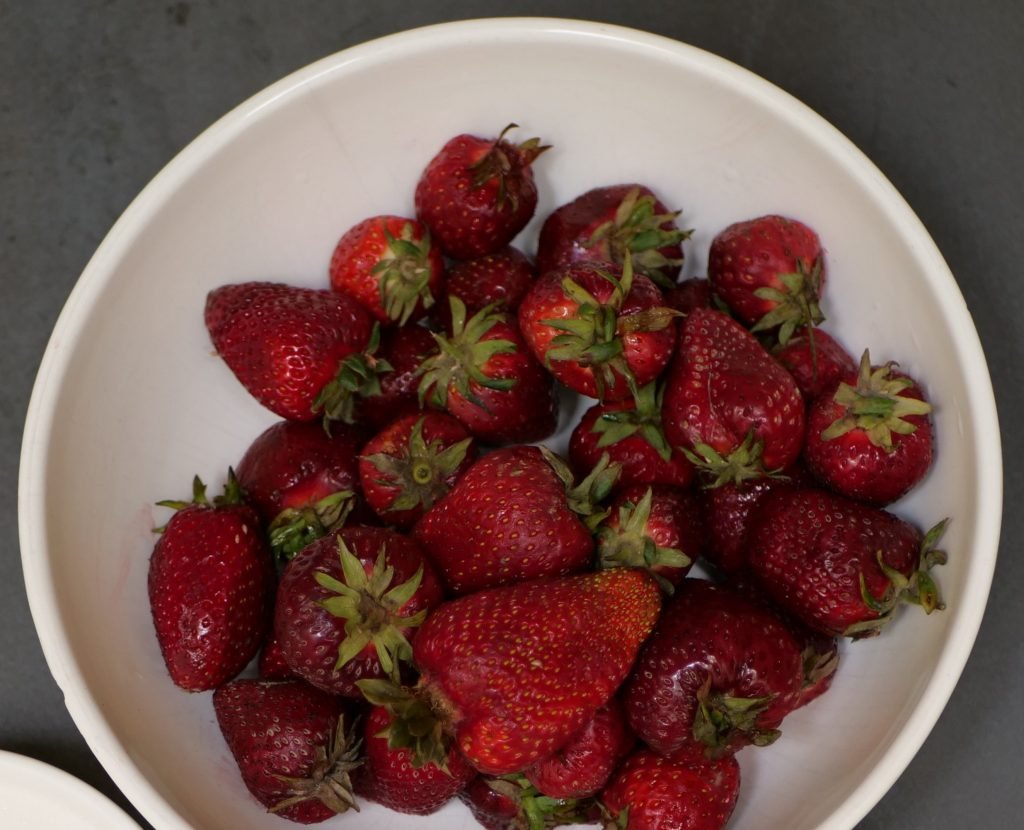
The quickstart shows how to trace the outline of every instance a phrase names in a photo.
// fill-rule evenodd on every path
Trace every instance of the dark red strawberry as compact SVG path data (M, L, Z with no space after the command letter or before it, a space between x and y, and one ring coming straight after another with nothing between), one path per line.
M651 280L641 274L634 275L628 258L624 270L583 263L547 272L530 289L519 308L519 326L532 352L559 381L580 394L608 401L625 399L658 377L670 359L674 342L676 312L664 306L661 292Z
M786 345L778 347L773 353L774 357L792 375L805 399L809 401L834 388L840 380L856 371L856 364L847 351L823 329L804 328L791 337Z
M350 774L358 765L358 741L350 742L345 729L351 725L351 717L346 718L346 704L339 698L316 689L299 680L276 682L239 678L220 687L213 694L213 706L220 729L238 766L245 785L256 799L276 815L298 823L310 824L324 821L351 808L357 809Z
M604 787L615 768L634 746L635 738L629 729L621 703L614 696L608 704L597 711L581 730L553 755L536 762L524 770L524 775L539 793L554 799L582 799L596 794Z
M455 796L477 774L454 746L440 765L430 761L418 764L411 749L401 743L407 736L400 734L402 725L395 726L392 714L384 706L373 706L365 723L364 736L366 755L364 762L352 775L352 781L357 795L379 803L397 812L420 815L433 814Z
M274 620L274 633L287 664L295 674L320 689L342 695L359 697L355 682L361 678L398 677L400 666L411 658L410 643L427 614L442 599L442 589L432 567L413 540L387 529L368 527L346 527L307 546L284 568L278 589Z
M268 632L274 585L274 568L256 511L241 501L241 491L231 472L223 495L209 502L204 486L197 476L193 481L193 502L165 501L160 504L177 510L161 530L149 562L148 593L157 640L169 674L176 685L191 692L213 689L237 675L255 656Z
M478 822L488 830L545 830L566 825L586 823L598 815L594 799L583 800L552 798L541 793L520 773L500 777L478 776L468 783L458 796L467 805Z
M341 237L333 253L329 268L330 285L336 291L356 298L380 323L401 325L422 318L441 296L444 279L444 263L440 250L431 244L429 231L416 220L392 215L369 217L355 225Z
M664 484L685 487L694 479L694 468L684 454L669 445L662 426L662 389L653 383L639 389L635 399L594 404L583 415L570 435L569 458L576 475L584 475L596 465L605 453L622 467L617 486L624 487L633 484Z
M928 613L943 606L929 568L946 561L945 553L934 549L945 528L945 520L924 534L907 522L886 511L814 488L771 492L760 501L748 533L750 567L765 592L781 608L824 636L866 637L877 634L892 617L900 602L919 604Z
M564 747L611 697L629 672L639 648L652 629L660 609L660 592L651 578L641 569L615 569L486 589L441 605L431 613L413 644L415 663L422 675L414 690L397 688L384 681L361 681L359 686L374 705L389 705L409 727L405 731L415 738L415 757L426 760L446 757L448 735L476 769L489 775L505 775L522 769Z
M461 134L448 141L426 167L416 187L415 202L417 216L427 227L446 255L457 260L471 259L495 253L508 245L533 216L537 202L537 191L531 164L547 148L534 137L516 146L506 139L507 133L518 125L509 124L496 139Z
M807 465L816 478L838 493L883 507L902 497L921 481L931 466L933 455L933 431L929 415L932 409L918 383L889 363L874 367L866 350L858 370L850 373L827 393L812 401L808 416L808 432L804 455Z
M538 241L537 262L540 273L563 269L577 262L591 262L621 268L629 256L634 270L667 289L676 283L683 260L682 242L691 236L691 231L681 231L675 223L680 211L670 212L648 187L638 184L620 184L592 189L551 213L542 227Z
M666 291L664 297L665 305L679 312L684 316L697 308L708 308L713 307L712 294L710 284L707 279L697 278L691 278Z
M597 530L597 554L599 567L638 567L648 569L669 592L684 578L706 547L707 529L697 499L690 491L667 485L636 484L620 490L611 504L609 513Z
M338 293L269 282L251 282L221 286L208 294L204 319L214 347L237 378L256 400L282 418L309 421L321 416L344 420L350 395L342 380L347 361L365 362L361 353L370 344L373 327L372 317L352 298Z
M763 605L728 587L697 579L683 579L666 606L655 631L642 650L623 696L631 729L653 750L665 756L691 745L703 745L710 754L732 753L746 745L766 746L778 737L778 727L795 705L804 680L801 643L785 624Z
M369 383L360 395L356 410L358 421L375 429L381 429L397 417L419 411L418 390L420 379L420 368L426 359L438 353L438 345L430 331L420 325L408 325L403 327L385 329L381 334L380 346L377 352L377 367L382 363L387 369L377 374L379 388L373 388Z
M714 292L739 319L755 331L778 331L778 341L785 344L796 328L817 324L823 321L819 303L825 280L824 258L819 238L814 231L799 221L776 215L767 215L731 225L716 236L711 243L708 264L708 278Z
M663 757L645 749L639 749L627 759L601 798L610 817L605 823L605 830L722 830L729 821L737 802L741 779L739 763L731 755L710 759L701 756Z
M294 674L287 663L276 638L271 630L259 653L258 664L258 676L264 680L280 680L294 678Z
M516 248L509 246L491 255L453 263L448 272L446 287L446 297L459 297L471 315L493 304L493 310L514 313L537 276L534 267L525 254ZM438 306L438 315L447 331L451 332L450 306L447 299Z
M437 501L448 492L457 480L476 458L475 441L460 421L444 413L430 412L403 416L375 435L362 450L359 467L362 489L368 503L387 524L409 528Z
M557 425L557 401L552 380L530 353L512 318L487 308L469 317L461 301L453 297L449 299L452 315L452 332L451 336L435 335L441 352L422 363L419 392L421 400L446 411L460 421L482 442L494 444L535 442L549 436Z
M545 449L532 446L516 446L497 450L484 456L466 471L448 494L427 511L412 533L434 562L450 592L460 594L507 583L579 572L590 564L594 548L590 527L596 525L604 515L597 507L613 487L618 467L602 465L589 477L573 488L572 475L563 461Z
M692 458L717 484L753 478L788 468L799 456L805 433L805 404L792 377L772 358L749 332L722 312L711 309L696 309L685 318L680 327L676 352L665 380L663 419L665 434L671 444L691 452Z

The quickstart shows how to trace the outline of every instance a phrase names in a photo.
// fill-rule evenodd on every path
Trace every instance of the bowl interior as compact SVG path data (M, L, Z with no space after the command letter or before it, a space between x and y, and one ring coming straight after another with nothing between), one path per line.
M246 794L213 719L209 696L181 693L168 680L152 634L145 584L153 528L167 519L155 500L183 497L195 472L218 487L226 470L274 417L249 398L212 350L201 319L205 294L221 283L262 278L325 287L327 261L340 233L372 213L412 213L412 191L421 168L447 138L461 131L493 135L512 119L554 146L536 165L541 198L537 217L518 241L529 250L543 215L591 186L627 181L647 183L696 230L688 247L688 274L701 275L711 236L731 221L776 211L811 222L826 245L830 277L824 306L829 328L855 355L868 345L876 361L893 359L924 382L936 406L937 462L926 482L894 510L923 525L952 516L945 543L951 560L938 574L949 608L930 617L908 608L879 639L846 647L836 684L828 695L791 717L774 747L741 753L744 787L732 826L738 830L851 828L895 780L937 718L969 653L987 594L996 547L1000 499L998 434L988 377L973 326L949 272L917 220L879 173L830 127L788 96L730 64L684 45L612 27L560 21L483 21L410 32L330 57L270 88L211 128L158 176L121 219L93 259L63 313L41 369L26 431L22 473L23 556L33 612L49 662L79 727L118 784L155 826L212 829L282 827ZM476 827L461 804L428 819L398 816L371 805L343 819L346 827Z

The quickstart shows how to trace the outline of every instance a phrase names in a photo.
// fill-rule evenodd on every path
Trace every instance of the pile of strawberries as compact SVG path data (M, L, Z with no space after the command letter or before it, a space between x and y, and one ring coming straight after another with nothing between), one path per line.
M920 385L891 363L858 362L820 327L827 266L817 233L800 222L772 214L722 229L709 248L706 279L679 280L687 232L647 186L627 183L588 191L546 217L532 258L510 245L534 214L538 197L531 166L546 149L536 138L514 145L505 130L497 137L455 136L427 165L415 190L416 217L374 216L346 231L337 244L323 290L262 281L225 285L209 293L204 318L216 352L253 398L282 418L254 440L215 499L196 478L192 502L177 502L150 558L149 591L157 638L172 680L186 691L211 691L219 725L249 790L268 809L295 822L315 823L371 800L405 813L428 814L458 796L486 828L533 830L580 822L633 830L724 827L740 794L739 748L773 743L787 714L830 689L840 659L839 639L875 636L905 600L931 611L943 607L929 568L945 560L937 545L944 521L926 533L885 509L922 480L933 462L931 408ZM562 458L540 443L556 431L569 391L591 399ZM698 559L714 580L688 574Z

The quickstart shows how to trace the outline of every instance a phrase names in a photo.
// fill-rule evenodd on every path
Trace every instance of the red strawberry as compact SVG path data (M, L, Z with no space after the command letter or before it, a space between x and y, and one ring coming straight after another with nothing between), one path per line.
M631 261L627 258L625 269L620 272L612 267L600 268L588 262L548 272L534 284L519 307L519 322L523 335L533 353L559 381L580 394L605 400L621 400L656 378L669 362L675 337L675 312L664 306L661 292L651 280L641 274L633 275Z
M364 732L366 755L363 765L353 773L352 779L357 794L399 812L410 814L423 815L434 813L451 800L477 773L453 746L441 764L428 762L417 765L412 750L402 745L401 724L395 726L392 714L384 706L373 706L367 719ZM391 747L390 740L396 740L399 744Z
M273 564L258 517L251 507L241 502L241 492L231 472L223 496L208 502L202 481L194 478L192 503L165 501L159 504L177 509L163 529L151 555L148 574L148 592L157 640L169 674L176 685L191 692L213 689L237 675L254 658L268 631L274 584Z
M286 661L272 629L259 653L258 664L258 674L261 679L268 680L280 680L293 678L294 675Z
M834 387L838 381L856 371L854 360L844 348L823 329L806 328L801 330L773 352L775 358L793 377L806 400L810 401Z
M358 809L352 793L351 771L360 765L357 759L358 743L350 746L345 731L345 705L341 699L318 690L298 680L275 682L241 678L221 686L213 694L213 706L220 729L239 768L245 785L257 800L275 814L298 823L310 824L324 821L351 808Z
M778 330L778 341L785 344L796 328L817 324L823 321L819 303L825 280L824 258L818 235L801 222L776 215L769 215L731 225L716 236L711 243L708 264L708 278L714 292L740 320L757 331Z
M516 446L497 450L483 457L467 470L448 494L427 511L412 533L434 562L451 593L464 594L487 587L543 577L565 575L583 570L590 564L594 544L588 524L594 526L603 516L596 507L613 486L618 467L603 465L576 487L572 487L572 475L562 460L546 450L532 446Z
M752 478L789 467L799 455L803 443L805 426L805 404L792 377L770 356L751 334L722 312L710 309L696 309L687 316L680 327L675 355L666 377L663 410L664 429L669 442L692 453L691 459L714 477L716 484Z
M641 644L650 633L660 610L660 591L645 572L633 569L615 569L486 589L441 605L431 613L414 642L414 662L422 673L415 690L397 689L382 681L361 681L359 686L372 703L391 706L411 728L416 738L416 756L423 759L445 757L447 734L476 769L491 776L516 772L564 747L611 697L627 675Z
M641 748L628 758L602 796L603 803L611 818L605 825L606 830L722 830L728 822L737 802L741 780L739 763L731 755L710 759L699 756L663 757Z
M683 487L689 485L694 475L694 468L683 453L670 447L662 426L662 389L653 383L639 389L635 399L595 404L586 411L571 433L568 456L576 474L583 474L594 467L605 453L622 468L617 484L622 487L634 484L665 484Z
M536 762L524 770L525 777L541 793L553 799L582 799L596 794L604 787L615 768L634 746L635 739L628 726L622 704L614 696L608 704L597 711L581 730L553 755Z
M391 215L370 217L356 224L341 237L332 255L329 270L330 283L334 291L350 295L357 300L382 323L404 325L425 315L441 294L444 278L444 263L440 251L432 245L428 230L415 220Z
M387 524L410 527L439 499L449 491L459 477L475 461L476 449L472 436L458 420L443 413L429 412L421 415L411 414L399 418L372 438L363 449L359 462L362 489L369 504Z
M460 792L459 797L470 809L477 821L488 830L545 830L566 825L585 823L596 815L593 799L584 800L552 798L541 793L520 773L501 777L477 776Z
M438 353L438 345L430 331L420 325L409 325L387 329L382 332L374 371L382 365L387 368L377 373L379 387L374 387L370 382L363 387L357 407L357 417L359 421L375 429L381 429L397 417L419 411L418 390L420 379L420 367L426 359Z
M684 317L697 308L712 308L712 295L710 285L707 279L691 278L666 291L664 295L665 305L681 313Z
M534 137L516 146L505 139L506 133L518 125L509 124L497 139L461 134L449 140L423 171L415 192L416 216L428 227L446 255L454 259L471 259L495 253L508 245L533 216L537 202L537 192L531 164L547 148Z
M620 490L611 505L610 512L597 530L597 552L599 567L639 567L649 569L669 591L683 579L705 548L707 532L704 519L695 496L691 492L667 485L652 485L636 484Z
M876 634L892 617L899 602L906 601L921 605L927 613L943 607L929 568L946 561L945 553L934 549L946 525L942 521L923 536L918 529L889 512L816 489L770 492L760 502L748 533L750 566L760 585L778 606L824 636L864 637Z
M282 573L276 600L274 632L284 658L293 672L314 686L341 695L360 696L354 682L362 678L399 677L400 664L410 660L410 643L428 611L440 602L443 592L432 567L412 540L388 529L368 527L346 527L309 545L292 560Z
M630 725L637 736L656 752L667 755L690 745L703 746L712 754L731 753L746 745L766 746L778 737L778 726L794 707L803 684L802 644L775 614L736 590L697 579L683 579L665 609L655 631L642 650L623 694Z
M446 290L447 297L458 297L471 315L493 304L493 310L514 313L523 298L536 278L535 268L526 255L514 247L508 246L493 254L470 260L453 263L449 269ZM438 306L438 313L447 331L451 331L450 307L447 300Z
M620 184L592 189L554 211L546 220L540 232L537 254L538 271L543 274L550 270L561 270L577 262L589 262L622 267L627 256L631 259L634 271L645 275L663 287L671 287L677 280L683 259L682 243L692 232L679 230L675 222L680 212L669 212L648 187L637 184Z
M505 314L486 308L468 318L462 302L454 297L450 299L452 315L452 336L435 335L441 352L423 363L419 391L421 400L444 409L459 420L481 441L493 444L534 442L550 436L557 424L557 401L552 380L529 352L514 322Z
M933 431L929 416L932 409L919 385L907 375L898 371L893 363L873 367L865 350L858 370L850 373L836 386L812 402L808 416L808 434L803 453L809 469L819 480L838 493L880 506L894 502L921 481L931 466L933 454Z

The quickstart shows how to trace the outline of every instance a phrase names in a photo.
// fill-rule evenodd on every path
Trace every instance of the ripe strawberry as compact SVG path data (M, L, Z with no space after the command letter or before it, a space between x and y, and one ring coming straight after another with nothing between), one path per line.
M315 420L320 414L333 419L344 418L350 394L341 381L347 363L365 361L360 352L370 344L373 327L372 318L357 302L346 295L277 283L250 282L222 286L208 293L204 319L215 349L238 379L256 400L279 416L291 420Z
M460 421L481 441L493 444L534 442L550 436L557 424L557 404L552 379L530 354L512 318L486 307L467 319L465 307L456 297L450 300L452 316L452 332L450 336L435 334L441 352L422 363L419 391L421 401L445 410Z
M441 605L431 613L413 644L415 663L422 675L414 690L400 689L380 681L361 681L359 686L374 705L389 705L411 727L405 731L415 738L415 756L425 760L446 756L445 736L450 736L475 769L494 776L516 772L564 747L611 697L627 675L641 644L650 633L660 610L660 591L643 570L615 569L486 589Z
M431 244L429 231L417 221L393 215L373 216L356 224L341 237L333 253L328 270L332 290L355 297L380 323L404 325L425 315L441 294L444 278L444 263L440 250Z
M758 331L778 330L778 342L785 344L796 328L818 324L824 320L819 303L825 280L824 258L818 235L801 222L776 215L768 215L731 225L716 236L711 243L708 264L708 278L714 292L742 322Z
M552 212L543 224L538 241L537 262L540 273L563 269L580 261L621 267L629 256L635 273L643 274L662 287L669 288L676 283L683 260L682 242L693 232L679 230L675 223L680 211L670 212L648 187L638 184L620 184L592 189Z
M574 471L579 475L594 468L604 453L621 466L618 487L625 487L634 484L665 484L684 487L690 484L694 475L694 468L685 455L670 447L662 426L662 389L654 382L638 390L635 399L595 404L586 410L570 435L569 458Z
M467 805L478 822L488 830L545 830L566 825L586 823L596 816L593 799L582 800L554 798L542 794L520 773L500 777L478 776L469 782L458 797Z
M269 634L260 651L258 659L258 676L264 680L281 680L295 677L284 657L279 644L271 629Z
M361 767L352 774L356 794L402 813L421 815L434 813L450 800L477 774L454 746L441 764L429 762L417 764L411 749L402 745L401 726L395 727L393 715L384 706L373 706L364 727L365 760ZM398 741L398 745L391 747L392 735Z
M804 328L791 337L786 345L779 347L772 352L775 358L793 377L806 400L810 401L833 388L844 377L857 371L854 360L838 342L822 329Z
M691 492L668 485L652 485L636 484L620 490L611 505L610 511L597 530L598 567L637 567L649 569L669 593L687 574L706 546L707 529L696 498Z
M430 509L413 529L413 535L432 559L450 592L457 595L507 583L579 572L590 564L594 548L590 529L605 515L596 508L613 486L618 467L602 465L576 487L572 487L572 475L563 461L545 449L532 446L516 446L497 450L482 457L465 472L450 492Z
M663 409L664 431L671 445L689 450L692 461L714 478L714 484L754 478L789 467L799 456L805 432L805 404L792 377L772 358L749 332L722 312L710 309L696 309L687 316L680 327L675 355L666 376Z
M873 367L865 350L858 370L850 373L831 390L813 401L808 414L808 434L803 453L809 469L819 480L838 493L880 506L896 501L920 482L930 468L933 455L933 431L929 416L932 409L919 385L907 375L898 371L893 363Z
M681 313L684 317L697 308L709 308L713 307L711 287L707 279L697 278L691 278L682 282L665 292L664 297L665 305Z
M169 674L176 685L191 692L213 689L237 675L255 656L268 631L274 583L273 563L257 516L253 509L242 502L240 490L232 472L222 495L210 502L205 495L205 486L197 476L193 482L193 502L165 501L159 505L175 508L176 512L161 530L149 562L148 592L157 640Z
M945 528L944 520L922 536L917 528L886 511L813 488L804 488L793 491L776 491L763 496L749 529L749 564L767 595L782 609L825 636L865 637L877 634L892 617L897 606L905 600L922 606L927 613L943 607L936 584L927 571L946 560L945 553L934 549Z
M438 345L430 331L420 325L408 325L384 330L381 335L376 364L372 369L377 375L379 386L375 387L369 382L363 388L356 409L358 421L374 429L381 429L397 417L419 411L418 390L420 379L420 368L426 359L438 353ZM387 368L377 372L382 365Z
M450 139L424 169L415 191L416 215L427 227L446 255L457 260L471 259L495 253L508 245L533 216L537 202L537 191L531 166L536 157L549 148L534 137L516 146L505 139L506 134L518 125L509 124L496 139L462 134Z
M359 697L355 682L361 678L399 677L400 665L411 657L410 642L428 613L442 598L442 588L431 566L413 540L387 529L368 527L346 527L305 547L285 568L278 588L273 629L286 663L296 675L317 687L336 694Z
M298 823L309 824L324 821L351 808L358 809L353 795L350 774L358 765L358 742L350 744L345 731L346 704L339 698L316 689L299 680L275 681L239 679L219 687L213 694L213 707L221 731L238 766L245 785L257 800L275 814Z
M655 631L642 650L623 696L631 729L653 750L665 756L689 745L703 746L712 754L732 753L746 745L766 746L778 737L778 727L793 708L803 684L802 645L782 621L764 606L733 589L697 579L684 579L666 606Z
M662 757L646 749L639 749L627 759L603 794L602 799L610 818L604 825L607 830L723 830L733 813L738 797L741 777L739 764L732 755L711 759L696 755Z
M580 394L608 401L625 399L658 376L670 360L675 334L675 312L664 306L661 292L651 280L641 274L634 275L628 258L623 271L583 263L547 272L530 289L519 308L519 326L532 352L559 381Z
M456 481L475 460L476 450L472 436L458 420L444 413L430 412L402 416L372 438L363 449L358 463L362 489L369 504L379 516L389 524L409 528L439 499L449 491Z
M452 264L448 272L446 287L446 297L458 297L471 315L493 304L493 310L514 313L537 276L534 267L525 254L516 248L508 246L493 254ZM438 305L438 314L446 330L451 332L450 306L447 299Z

